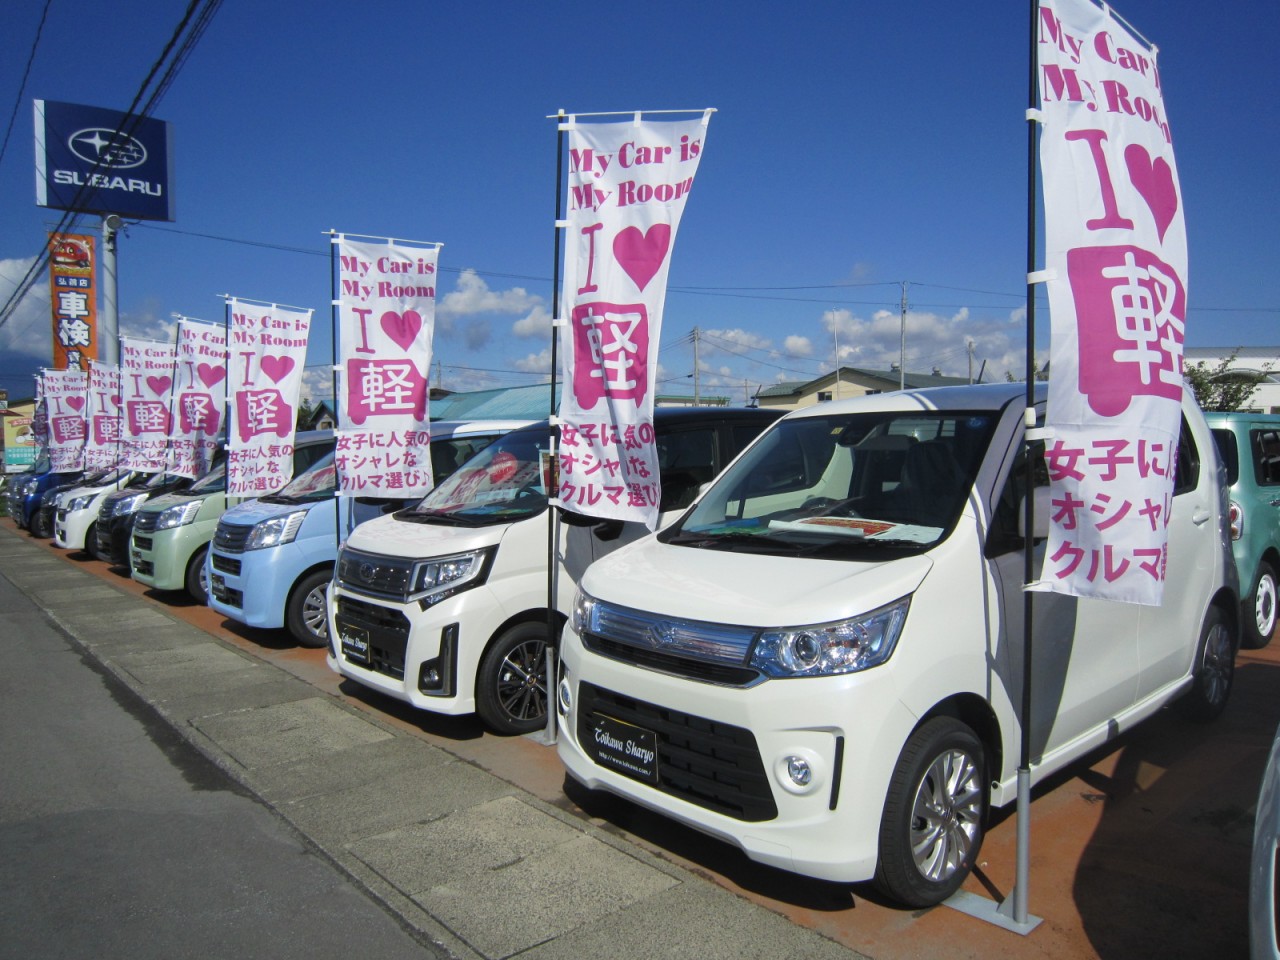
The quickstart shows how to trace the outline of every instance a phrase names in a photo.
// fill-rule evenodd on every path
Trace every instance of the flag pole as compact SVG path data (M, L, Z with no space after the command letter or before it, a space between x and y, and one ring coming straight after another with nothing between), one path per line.
M555 178L555 220L554 225L549 407L550 438L547 486L548 507L547 552L547 610L546 623L547 639L545 656L547 717L543 737L547 745L555 744L557 738L556 693L558 650L556 589L558 576L557 547L559 524L557 455L559 439L556 397L559 333L563 323L560 300L563 217L563 191L562 186L565 131L565 110L560 108L554 118L557 124Z

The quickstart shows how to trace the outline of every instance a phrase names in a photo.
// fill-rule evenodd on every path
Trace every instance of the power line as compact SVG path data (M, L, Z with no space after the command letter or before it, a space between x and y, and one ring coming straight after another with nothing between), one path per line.
M32 45L30 53L16 97L15 102L6 130L3 141L0 145L0 164L2 164L18 112L23 101L24 94L51 4L52 0L46 0Z

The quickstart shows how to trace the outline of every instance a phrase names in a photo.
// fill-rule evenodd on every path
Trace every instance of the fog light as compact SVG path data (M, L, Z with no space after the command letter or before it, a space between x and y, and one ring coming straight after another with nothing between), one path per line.
M796 795L807 795L822 788L827 776L824 770L823 761L819 754L809 749L799 748L777 758L773 764L773 771L776 782L787 792Z
M558 705L560 714L567 717L570 713L572 702L572 698L570 685L568 679L562 679L558 688Z
M812 771L806 759L799 757L792 756L786 758L787 774L794 784L799 787L808 786L812 780Z

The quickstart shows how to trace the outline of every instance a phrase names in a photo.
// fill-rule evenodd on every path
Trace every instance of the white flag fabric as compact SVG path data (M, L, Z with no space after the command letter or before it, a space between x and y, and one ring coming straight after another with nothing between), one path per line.
M123 434L124 450L120 465L128 469L145 473L163 472L166 467L171 426L170 408L173 382L175 352L173 344L121 336L119 340L120 348L121 392L124 408Z
M123 457L122 434L123 418L120 366L90 359L88 375L87 428L84 465L85 470L103 470L115 467Z
M1038 590L1155 605L1161 603L1183 391L1183 350L1187 301L1187 248L1180 188L1154 49L1136 39L1112 11L1085 0L1044 0L1039 9L1037 42L1043 122L1040 151L1045 213L1045 262L1052 331L1046 460L1051 482L1050 536Z
M296 420L312 311L234 299L229 300L230 320L228 368L231 399L228 438L228 496L256 498L279 490L291 479Z
M658 351L672 244L704 149L710 111L694 119L671 121L581 122L569 116L569 209L560 315L567 321L559 336L565 383L558 412L562 423L558 457L558 494L562 508L594 517L638 521L653 529L657 525L660 485L653 416Z
M193 479L202 475L210 469L223 423L226 403L227 350L225 327L181 318L177 326L175 379L171 412L173 426L169 465L170 472Z
M84 469L84 447L86 435L85 409L87 404L88 379L86 373L78 368L43 370L41 375L43 400L47 411L48 431L47 449L50 457L50 469L55 472L72 472Z
M434 486L430 457L429 381L435 313L436 277L439 246L412 246L392 240L364 242L337 235L333 241L338 244L339 366L341 373L336 454L339 491L344 494L401 497L423 496Z

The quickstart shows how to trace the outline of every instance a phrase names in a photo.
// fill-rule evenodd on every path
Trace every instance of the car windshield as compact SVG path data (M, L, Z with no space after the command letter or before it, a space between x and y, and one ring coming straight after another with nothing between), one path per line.
M517 521L539 514L547 508L547 482L550 471L550 429L545 425L508 433L472 457L414 506L396 515L410 521L456 523L476 526Z
M293 479L276 493L262 498L264 502L283 503L310 503L333 498L336 487L336 478L335 453L331 452Z
M781 420L717 480L687 516L659 536L665 542L699 548L845 559L868 559L888 551L921 552L940 542L954 526L967 499L997 419L995 412L916 411L862 412Z
M198 479L187 489L190 494L199 494L212 492L225 491L226 487L226 461L224 460L215 466L207 473Z

